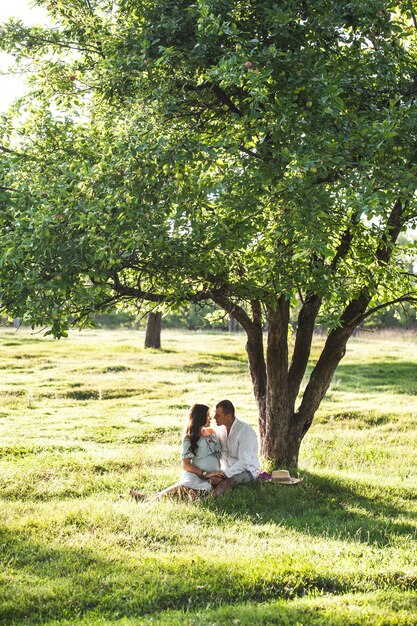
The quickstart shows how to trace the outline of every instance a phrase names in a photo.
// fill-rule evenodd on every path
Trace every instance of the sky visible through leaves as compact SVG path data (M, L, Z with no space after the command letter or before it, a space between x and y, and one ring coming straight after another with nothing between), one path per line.
M32 0L0 0L0 23L5 21L12 17L20 18L25 24L44 23L46 19L46 12L39 7L33 6ZM21 76L9 74L10 75L0 75L0 111L4 111L14 99L23 93L25 88L24 83ZM0 73L6 72L11 61L11 57L4 53L0 53Z

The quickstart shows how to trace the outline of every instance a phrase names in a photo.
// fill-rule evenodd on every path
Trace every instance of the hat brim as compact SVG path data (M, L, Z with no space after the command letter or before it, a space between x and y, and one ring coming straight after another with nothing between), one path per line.
M280 484L296 484L302 481L304 479L302 478L291 478L283 480L282 479L274 478L273 476L272 481L272 482Z

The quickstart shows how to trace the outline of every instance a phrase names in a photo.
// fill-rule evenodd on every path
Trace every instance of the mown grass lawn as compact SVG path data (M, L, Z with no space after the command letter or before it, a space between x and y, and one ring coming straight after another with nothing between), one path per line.
M129 499L128 490L133 486L149 494L175 481L179 472L179 449L184 416L189 405L197 401L211 404L228 396L236 405L240 417L256 426L257 416L248 374L242 335L164 332L162 352L143 350L143 333L131 331L88 331L58 342L23 331L1 331L0 468L0 624L96 625L133 626L145 624L223 625L416 624L417 528L417 337L412 335L379 337L365 333L352 340L316 420L301 449L300 471L305 481L295 487L268 484L238 488L218 501L138 504Z

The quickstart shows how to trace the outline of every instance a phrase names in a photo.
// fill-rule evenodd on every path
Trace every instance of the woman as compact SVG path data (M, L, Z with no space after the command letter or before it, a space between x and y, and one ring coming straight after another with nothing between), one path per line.
M178 484L199 491L211 491L212 487L209 481L211 477L224 476L220 469L220 458L222 450L220 442L214 430L210 429L210 411L208 406L200 404L194 404L189 411L188 422L185 427L181 453L183 470Z
M208 406L201 404L195 404L189 409L188 420L184 430L181 453L182 461L182 471L179 482L152 496L148 497L132 489L129 494L137 500L154 500L168 494L180 493L187 493L191 499L203 492L209 493L212 489L209 479L213 477L224 477L220 469L220 458L222 450L220 442L214 430L210 429L210 410Z

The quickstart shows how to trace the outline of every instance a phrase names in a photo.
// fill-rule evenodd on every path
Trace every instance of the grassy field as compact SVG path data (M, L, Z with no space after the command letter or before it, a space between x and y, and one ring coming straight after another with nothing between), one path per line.
M278 624L283 625L411 625L416 623L417 540L417 336L379 337L365 333L352 341L314 424L301 447L300 471L305 481L294 487L270 484L240 487L220 500L193 503L166 501L142 505L129 500L128 489L133 486L149 494L175 481L179 473L179 446L186 408L195 401L211 404L227 396L235 403L240 417L256 426L256 413L241 335L164 332L162 352L143 350L143 333L131 331L75 333L60 342L21 331L1 331L0 470L0 624L18 624L139 626L143 624L224 625Z

